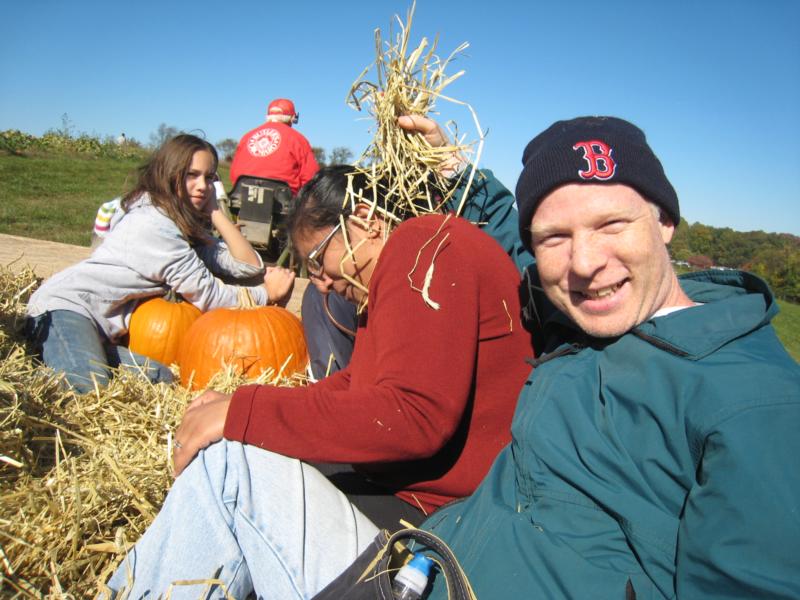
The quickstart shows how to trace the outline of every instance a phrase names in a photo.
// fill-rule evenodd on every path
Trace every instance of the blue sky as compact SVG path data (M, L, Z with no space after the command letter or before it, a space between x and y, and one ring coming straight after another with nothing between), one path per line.
M524 144L555 120L588 114L609 114L629 119L644 129L678 193L684 218L718 227L800 233L800 0L572 0L565 2L532 0L450 1L419 0L412 28L412 43L439 35L439 54L445 56L464 41L471 46L450 68L467 73L447 90L453 97L471 104L487 134L482 163L514 190ZM4 3L4 31L0 39L0 129L17 129L38 135L60 125L66 112L76 131L105 136L123 132L146 143L161 122L186 130L202 130L211 142L238 137L261 121L268 101L276 96L293 98L302 116L298 127L316 147L349 146L357 155L371 141L370 122L344 104L350 85L375 56L373 29L380 28L386 37L394 15L406 16L410 1L262 1L236 2L30 0ZM475 132L468 110L440 102L441 120L455 119L462 131Z

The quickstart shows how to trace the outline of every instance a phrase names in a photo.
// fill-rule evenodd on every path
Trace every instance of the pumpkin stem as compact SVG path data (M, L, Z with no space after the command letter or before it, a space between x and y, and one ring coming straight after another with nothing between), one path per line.
M240 286L238 292L238 297L240 308L247 309L253 309L259 307L254 300L250 291L247 287Z
M171 287L164 296L164 299L169 302L177 303L184 302L183 298L174 291Z

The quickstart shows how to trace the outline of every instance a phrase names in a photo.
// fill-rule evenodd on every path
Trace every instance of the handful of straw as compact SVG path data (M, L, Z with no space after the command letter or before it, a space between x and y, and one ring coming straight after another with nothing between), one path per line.
M405 24L397 17L399 32L393 42L383 42L379 28L375 30L376 61L362 72L348 94L348 104L357 110L366 110L375 121L376 128L373 141L356 163L356 171L365 174L369 183L366 190L353 190L349 202L371 202L386 220L395 224L408 216L442 212L446 208L460 212L482 150L483 138L476 114L469 105L444 95L443 90L465 73L461 71L447 76L446 70L455 58L469 46L463 43L443 61L436 53L438 37L431 43L424 37L414 50L410 45L410 32L415 5L411 6ZM467 107L472 115L478 135L478 142L466 143L453 124L448 128L454 143L433 148L420 135L402 130L397 123L398 116L427 116L434 111L437 101L446 101ZM452 177L452 166L456 163L465 164L467 157L475 154L469 169ZM453 201L458 185L466 175L468 181L458 205ZM375 203L379 191L384 200L382 208ZM366 77L374 70L375 82L368 81Z
M405 219L426 214L439 214L451 211L460 214L468 195L483 147L483 136L474 110L467 104L447 96L443 92L446 87L463 75L464 70L448 76L446 70L455 57L469 46L464 42L443 61L436 53L438 37L430 44L425 37L413 51L410 45L410 31L415 5L411 6L405 24L396 16L400 31L393 42L384 43L379 29L375 29L376 61L361 73L348 94L348 104L357 110L366 110L375 121L376 128L373 140L354 166L343 203L353 214L358 203L370 207L367 219L380 218L385 222L384 235ZM434 111L437 101L445 101L464 106L470 110L478 135L478 142L467 143L453 123L447 129L454 142L434 147L420 133L403 130L398 123L399 116L426 117ZM355 252L358 248L350 244L344 218L340 218L346 251L341 260L356 263ZM342 275L351 285L364 292L358 311L364 310L368 301L368 291L361 282L352 277L342 268ZM440 308L427 294L429 279L421 294L426 303L434 309ZM355 186L356 176L362 176L366 183ZM375 82L368 81L367 76L374 71ZM434 273L432 264L427 271L428 279ZM461 197L455 198L460 189Z

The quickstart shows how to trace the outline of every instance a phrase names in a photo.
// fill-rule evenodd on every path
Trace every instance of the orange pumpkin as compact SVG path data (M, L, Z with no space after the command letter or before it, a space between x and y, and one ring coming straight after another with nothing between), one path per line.
M297 317L285 309L275 306L248 308L219 308L207 312L196 321L183 338L178 359L182 385L188 386L191 379L192 389L204 388L213 376L227 365L233 365L237 372L253 379L269 368L286 376L304 372L308 361L308 354L301 322Z
M169 365L176 362L180 343L185 333L200 316L202 311L190 303L182 300L171 291L164 297L153 298L140 304L132 314L129 329L129 348L133 351L153 359L165 365Z

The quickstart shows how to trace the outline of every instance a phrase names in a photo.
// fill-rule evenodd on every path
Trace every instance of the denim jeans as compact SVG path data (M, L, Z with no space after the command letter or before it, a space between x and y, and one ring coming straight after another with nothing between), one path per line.
M107 384L110 376L110 369L120 367L142 373L152 382L169 382L173 380L172 374L167 367L153 360L133 352L126 347L113 345L101 333L93 321L85 316L69 310L57 310L48 312L33 319L31 335L33 343L40 348L43 362L53 370L65 373L66 382L79 393L86 393L94 389L93 377L101 387Z
M220 579L232 597L244 599L254 591L259 598L304 599L312 597L352 563L378 532L377 528L348 502L347 498L314 468L302 462L252 446L223 440L202 451L175 481L157 517L107 583L114 592L131 587L130 599L155 598L170 591L172 599L199 598L206 584L171 586L175 581ZM215 585L203 598L224 598L223 591Z
M349 363L354 345L354 338L338 329L327 315L323 303L325 298L311 282L306 288L302 299L301 312L303 326L308 348L312 373L317 380L344 368ZM356 306L336 293L329 293L328 305L332 315L343 326L355 331L359 320L356 310Z

